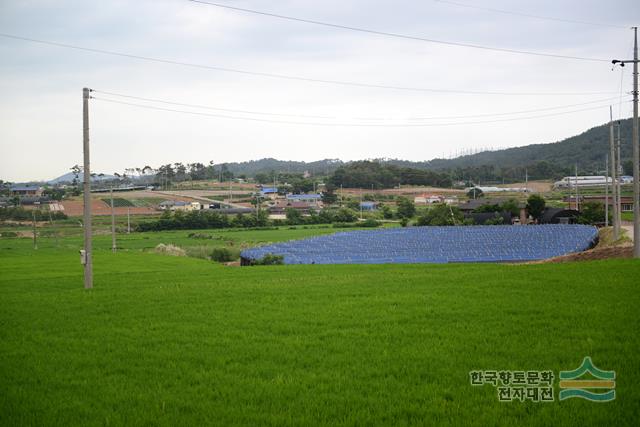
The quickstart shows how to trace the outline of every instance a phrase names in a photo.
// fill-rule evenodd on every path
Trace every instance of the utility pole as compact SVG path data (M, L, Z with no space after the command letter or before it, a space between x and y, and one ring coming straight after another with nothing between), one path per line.
M617 208L618 205L617 200L615 188L617 167L616 168L616 163L614 133L614 127L612 113L612 108L610 105L610 136L609 140L610 144L611 162L611 176L614 187L613 196L613 238L617 241L619 237L620 231L620 225L617 220L618 219Z
M608 155L605 155L605 181L605 227L609 227L609 208L608 210L609 202L609 191L608 193L609 185L609 180L608 173L609 169L608 162ZM615 183L613 190L615 194ZM615 201L615 197L614 195L614 199ZM615 223L615 219L614 217L614 221Z
M57 230L55 228L54 223L52 219L52 215L50 209L48 212L50 226L51 226L53 234L55 239L56 247L59 247L59 243Z
M113 184L110 189L110 194L111 216L111 223L112 245L112 252L114 252L115 253L117 249L116 244L115 223L114 205L113 194Z
M614 183L617 196L617 221L620 227L622 222L621 214L622 210L621 203L621 177L623 174L621 159L621 149L620 126L620 122L618 119L617 126L617 150L616 154L617 156L617 166L618 182Z
M32 215L33 235L33 245L35 250L37 250L38 249L37 244L37 240L36 221L36 217L35 210L36 209L32 210Z
M575 189L576 201L575 199L576 205L576 210L579 211L579 200L578 181L578 166L576 162L575 167Z
M81 261L84 266L84 286L87 290L93 287L92 254L92 227L91 206L90 183L90 156L89 133L89 109L90 89L83 87L83 149L84 165L83 169L84 173L84 188L83 195L84 207L83 211L84 217L84 250L81 254Z
M632 121L633 127L632 136L633 158L633 193L634 215L634 228L633 232L634 242L634 258L640 258L640 158L638 111L638 52L637 27L631 27L634 31L634 56L633 60L613 60L612 62L614 65L619 63L622 67L627 63L633 63L633 117Z
M130 224L130 207L127 207L127 234L130 234L131 229Z

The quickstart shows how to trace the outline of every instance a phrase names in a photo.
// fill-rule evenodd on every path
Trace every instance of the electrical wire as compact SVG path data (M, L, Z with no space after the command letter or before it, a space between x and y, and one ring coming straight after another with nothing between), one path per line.
M310 118L321 119L336 119L337 117L329 116L277 113L226 108L207 106L199 104L192 104L181 102L136 96L107 91L92 89L92 92L118 97L142 101L159 103L178 106L221 111L260 115L288 117ZM514 115L537 112L557 110L605 102L618 99L618 96L584 102L551 107L515 111L509 112L491 113L468 115L442 116L397 118L367 117L355 117L354 120L380 120L443 120L503 116ZM622 101L620 96L620 102Z
M324 79L311 78L300 76L270 73L223 67L200 64L126 53L108 50L92 48L26 37L5 33L0 33L0 37L24 41L87 52L102 54L164 64L176 65L200 69L279 79L343 86L404 91L450 94L483 95L528 96L567 96L600 95L612 94L617 92L598 91L588 92L507 92L495 91L477 91L450 89L443 89L399 86Z
M493 51L507 53L566 59L597 62L610 62L609 59L563 55L559 54L538 52L506 48L494 47L468 43L442 40L428 38L381 31L331 23L301 18L261 11L216 3L200 0L187 0L191 2L202 4L235 11L266 16L281 19L334 28L389 37L413 40L445 45Z
M236 109L217 107L208 106L196 104L191 104L173 101L162 100L153 98L149 98L123 94L105 91L93 89L92 92L113 96L139 100L143 101L160 103L179 106L230 112L248 114L272 116L305 118L320 119L335 119L336 117L332 116L310 115L267 112L240 109Z
M548 16L532 14L520 12L501 9L480 6L446 0L433 0L436 2L461 7L498 13L533 18L543 20L567 23L616 28L627 29L627 27L613 24L593 22L552 17Z
M250 117L242 117L182 110L154 106L134 103L93 96L91 98L100 101L154 110L201 116L226 119L248 121L261 122L277 124L317 126L324 127L343 127L404 128L435 127L468 125L504 122L534 119L539 118L556 116L586 111L594 110L610 106L610 104L602 105L580 109L534 116L477 121L442 123L410 124L365 124L343 123L306 122L294 121L281 121Z

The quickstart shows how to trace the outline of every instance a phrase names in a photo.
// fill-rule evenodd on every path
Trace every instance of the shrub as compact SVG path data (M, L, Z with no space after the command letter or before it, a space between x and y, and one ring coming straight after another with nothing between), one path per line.
M239 256L239 254L234 252L227 248L214 248L211 252L210 257L212 261L221 262L230 262L236 260Z
M186 256L186 251L180 247L170 244L166 245L161 243L155 247L154 252L156 253L168 255L173 256Z
M370 228L374 228L380 226L381 224L380 222L374 219L369 218L364 221L359 223L358 225L361 227Z

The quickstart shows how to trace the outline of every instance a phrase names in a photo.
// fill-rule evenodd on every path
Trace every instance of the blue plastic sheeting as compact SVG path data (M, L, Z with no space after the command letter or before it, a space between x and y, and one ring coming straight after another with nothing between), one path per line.
M242 251L241 256L246 259L260 259L267 254L283 255L285 264L373 264L396 263L447 263L470 262L518 262L544 259L589 249L597 240L598 232L594 226L549 224L545 225L513 226L479 226L419 227L350 231L256 247Z

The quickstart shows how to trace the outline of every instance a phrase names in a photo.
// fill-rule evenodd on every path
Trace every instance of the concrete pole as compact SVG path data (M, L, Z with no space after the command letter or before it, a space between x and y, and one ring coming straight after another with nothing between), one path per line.
M82 259L84 267L84 286L87 290L93 287L92 254L92 227L91 206L90 183L90 156L89 133L89 107L90 89L83 87L83 132L84 180L83 198L84 204L83 214L84 216L84 253Z
M633 169L634 179L633 183L634 203L634 258L640 258L640 154L638 120L638 52L637 27L634 27L634 56L633 75L634 79L633 84L633 129L632 133L633 155Z
M48 213L50 226L54 235L56 247L59 247L59 243L57 230L55 228L54 223L52 219L51 211L49 209Z
M35 250L37 250L38 249L37 244L37 238L36 221L36 217L35 210L36 209L32 210L32 215L33 235L33 245Z
M617 221L620 227L622 223L622 219L621 194L621 177L623 174L621 159L621 149L620 124L620 120L617 123L617 147L616 151L617 161L616 159L617 167L618 180L615 184L615 189L617 197Z
M618 219L617 208L617 199L615 189L615 184L617 180L617 171L615 151L614 131L614 127L612 115L612 108L610 105L610 135L609 139L610 147L611 169L611 178L614 184L613 201L613 236L614 240L618 240L620 233L620 225L617 220Z
M110 191L110 195L111 215L111 222L112 244L112 252L116 252L117 248L116 244L115 223L114 205L113 194L113 188L111 185Z
M578 184L578 166L576 162L575 167L575 190L576 200L575 198L576 206L576 210L579 211L580 209L579 197Z
M608 193L609 185L609 180L608 173L609 169L608 164L608 155L606 155L605 158L605 180L606 178L605 187L605 227L609 227L609 208L608 210L609 202L609 191ZM614 185L614 189L613 190L615 194L615 183ZM615 197L614 195L614 199L615 201ZM614 221L615 223L615 219L614 217Z

